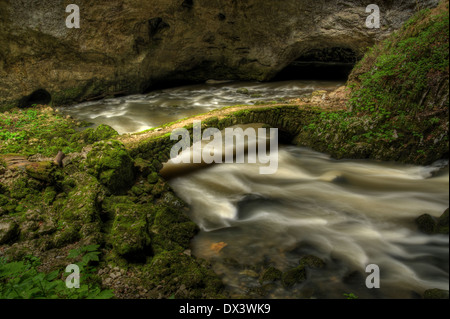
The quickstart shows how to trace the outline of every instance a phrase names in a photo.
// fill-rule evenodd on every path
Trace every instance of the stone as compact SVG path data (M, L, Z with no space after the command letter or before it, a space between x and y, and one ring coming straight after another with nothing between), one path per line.
M449 292L448 290L434 289L429 289L424 292L424 299L449 299Z
M288 270L282 274L282 278L281 278L283 286L287 288L290 288L296 284L301 283L306 280L306 272L304 266L299 266Z
M274 267L269 267L269 268L265 270L262 274L260 278L260 283L269 282L274 282L272 281L280 280L282 277L282 272L276 268Z
M45 161L43 162L39 162L31 163L25 166L25 169L28 175L33 178L42 181L49 183L51 183L55 181L55 175L58 166L53 162L49 161Z
M447 207L447 209L438 219L436 225L436 232L440 234L449 234L449 210Z
M309 256L305 256L300 259L299 264L301 266L312 268L319 269L323 268L325 266L325 262L321 259L317 257L312 255L307 255Z
M449 234L449 209L447 209L438 219L428 214L424 214L418 217L415 221L420 231L426 234L432 235L433 234Z
M19 232L19 228L18 224L14 221L8 220L3 220L5 221L0 221L0 245L6 244L7 243L11 241L17 236Z
M427 214L424 214L420 216L415 221L420 231L426 234L433 234L436 226L436 221L431 215Z
M352 0L346 3L313 1L285 0L282 4L268 0L249 0L232 6L225 0L202 2L182 6L179 0L160 1L156 4L143 0L125 2L118 0L104 2L85 0L81 12L81 33L65 27L61 14L64 8L59 0L50 0L38 6L29 1L14 1L2 2L0 13L0 45L3 49L0 55L0 75L2 82L0 89L0 108L16 105L25 98L29 104L51 100L54 105L60 105L107 96L140 93L162 82L168 83L178 81L205 81L212 78L222 80L268 80L295 60L315 55L318 50L323 55L335 47L343 49L335 52L351 51L360 58L367 48L380 41L403 24L416 10L416 0L407 0L400 3L386 0L380 0L377 4L383 8L383 27L375 32L365 26L367 4L360 1ZM438 0L425 0L420 2L421 8L436 6Z
M130 188L132 186L134 179L134 162L130 155L122 143L114 140L97 142L93 145L92 149L87 155L86 163L88 168L88 172L97 177L99 181L114 193L119 193Z

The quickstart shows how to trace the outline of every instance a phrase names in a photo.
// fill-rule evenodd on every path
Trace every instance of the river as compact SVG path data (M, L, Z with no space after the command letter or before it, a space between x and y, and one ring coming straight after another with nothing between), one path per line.
M448 162L441 162L425 167L361 160L333 160L329 156L307 149L285 145L280 147L278 154L278 171L272 175L260 175L258 164L227 164L213 165L199 169L186 165L174 175L169 173L177 168L166 165L170 184L179 196L192 207L191 218L202 229L192 242L192 254L210 261L215 271L221 276L232 296L238 296L256 291L262 286L257 279L264 270L271 266L284 271L296 266L302 256L313 254L326 262L325 269L308 271L308 280L287 289L278 281L264 288L264 294L254 296L268 298L343 298L344 294L352 293L360 298L420 298L424 290L432 288L449 289L449 237L442 235L426 235L419 232L413 220L426 212L438 218L449 205L449 181ZM332 90L342 85L342 82L287 81L271 83L209 83L163 90L143 95L136 95L85 103L68 108L61 108L62 113L96 124L108 124L121 133L136 132L225 106L286 98L295 98L318 89ZM365 267L370 264L379 265L381 278L381 289L367 289ZM239 93L238 89L248 89L248 94Z
M106 124L111 126L121 134L126 133L134 133L175 121L181 119L210 111L222 107L244 104L249 105L264 101L278 101L282 99L297 98L318 89L332 91L345 83L341 81L284 81L264 83L254 82L230 82L208 81L208 83L166 89L149 93L82 103L72 106L58 108L62 113L83 121L91 122L95 125ZM242 94L240 90L248 90L248 94Z

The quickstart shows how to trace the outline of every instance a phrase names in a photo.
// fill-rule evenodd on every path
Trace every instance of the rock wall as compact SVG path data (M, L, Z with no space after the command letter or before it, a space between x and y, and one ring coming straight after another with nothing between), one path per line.
M372 1L285 0L281 3L268 0L215 0L109 0L46 0L37 2L26 0L0 0L0 108L4 109L12 106L25 106L51 98L53 103L59 105L110 95L140 93L156 86L179 81L201 81L212 79L268 80L292 62L303 56L317 55L317 51L341 48L343 52L353 52L360 58L367 48L397 29L420 7L429 7L437 5L437 0L416 1L407 0L400 3L388 0L377 1L381 11L381 29L369 29L364 25L368 14L365 9ZM65 9L70 2L79 5L81 17L81 29L68 29L65 24L66 14Z

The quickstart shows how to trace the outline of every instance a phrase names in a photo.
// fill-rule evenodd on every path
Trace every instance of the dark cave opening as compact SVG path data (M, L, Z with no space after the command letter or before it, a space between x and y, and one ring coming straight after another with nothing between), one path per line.
M300 56L277 74L272 80L276 81L291 80L346 80L359 59L357 55L352 49L339 47L329 47L331 48L319 49L313 49L308 51Z
M22 98L19 102L19 108L24 108L31 107L34 105L45 105L50 103L52 99L51 94L47 91L44 89L38 89L29 95Z

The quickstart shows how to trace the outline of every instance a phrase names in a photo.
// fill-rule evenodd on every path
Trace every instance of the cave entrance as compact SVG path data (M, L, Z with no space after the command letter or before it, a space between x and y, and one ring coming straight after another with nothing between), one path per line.
M276 75L274 81L295 80L339 80L346 81L356 63L359 59L357 55L352 49L339 47L330 47L332 48L318 49L312 49L303 54Z
M49 104L51 102L52 98L49 92L43 89L38 89L31 94L22 98L19 102L19 108L25 108L40 104L45 105Z

